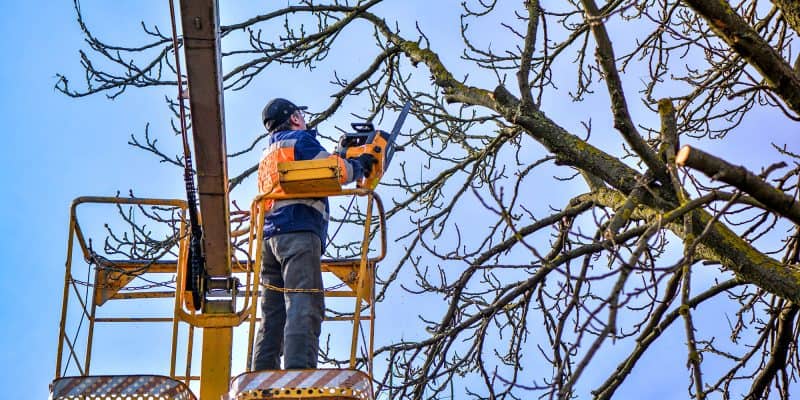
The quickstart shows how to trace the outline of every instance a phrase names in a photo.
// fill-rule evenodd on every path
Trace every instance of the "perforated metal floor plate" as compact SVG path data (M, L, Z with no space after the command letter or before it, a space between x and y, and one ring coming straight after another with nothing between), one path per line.
M288 370L258 371L242 374L232 380L229 395L229 400L253 400L278 398L287 399L369 400L373 399L371 380L365 373L355 370L323 369L312 369L308 370Z
M149 375L121 375L117 376L93 376L65 377L57 379L51 383L51 400L117 400L121 399L144 400L196 400L195 396L185 384L165 376Z

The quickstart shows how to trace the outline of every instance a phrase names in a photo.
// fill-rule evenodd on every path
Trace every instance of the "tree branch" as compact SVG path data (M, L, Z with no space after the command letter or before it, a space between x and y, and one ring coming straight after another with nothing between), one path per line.
M735 51L759 71L770 87L795 113L800 114L800 77L776 50L765 40L740 16L733 10L726 0L685 0L685 2L704 18L713 31Z
M682 148L676 157L676 165L681 166L686 166L700 171L712 179L727 183L748 194L766 206L768 210L773 211L800 226L800 205L794 197L790 196L766 183L763 179L741 166L736 166L701 150L686 145Z
M611 102L615 128L620 132L625 140L653 173L658 180L665 184L670 183L665 164L657 158L655 153L645 142L631 119L620 76L615 63L616 61L612 44L597 6L593 0L581 0L597 45L596 54L598 61L602 68Z
M773 4L778 7L783 15L784 19L787 23L796 33L800 34L800 2L793 0L772 0Z

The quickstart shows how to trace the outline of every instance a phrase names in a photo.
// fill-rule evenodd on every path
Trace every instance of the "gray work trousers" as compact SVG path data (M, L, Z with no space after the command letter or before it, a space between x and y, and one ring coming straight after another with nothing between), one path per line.
M289 369L316 368L321 326L324 314L324 298L321 271L321 243L318 236L311 232L293 232L274 236L264 241L262 255L262 281L276 287L287 288L286 292L271 290L262 285L262 319L254 349L253 370L267 370L280 369L280 355L284 354L284 368ZM292 292L291 289L311 289L311 292Z

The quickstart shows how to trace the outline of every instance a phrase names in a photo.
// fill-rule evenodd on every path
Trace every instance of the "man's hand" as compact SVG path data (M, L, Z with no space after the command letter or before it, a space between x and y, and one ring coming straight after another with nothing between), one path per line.
M358 162L362 168L365 177L369 178L372 173L372 168L379 161L375 157L370 154L365 153L357 157L350 159L357 162Z

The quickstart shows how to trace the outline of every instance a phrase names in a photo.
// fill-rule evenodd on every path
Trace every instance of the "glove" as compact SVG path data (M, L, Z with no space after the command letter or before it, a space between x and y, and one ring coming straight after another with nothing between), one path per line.
M372 168L379 161L375 157L370 154L365 153L355 158L350 159L357 162L358 162L362 168L364 175L364 177L369 178L372 173Z

